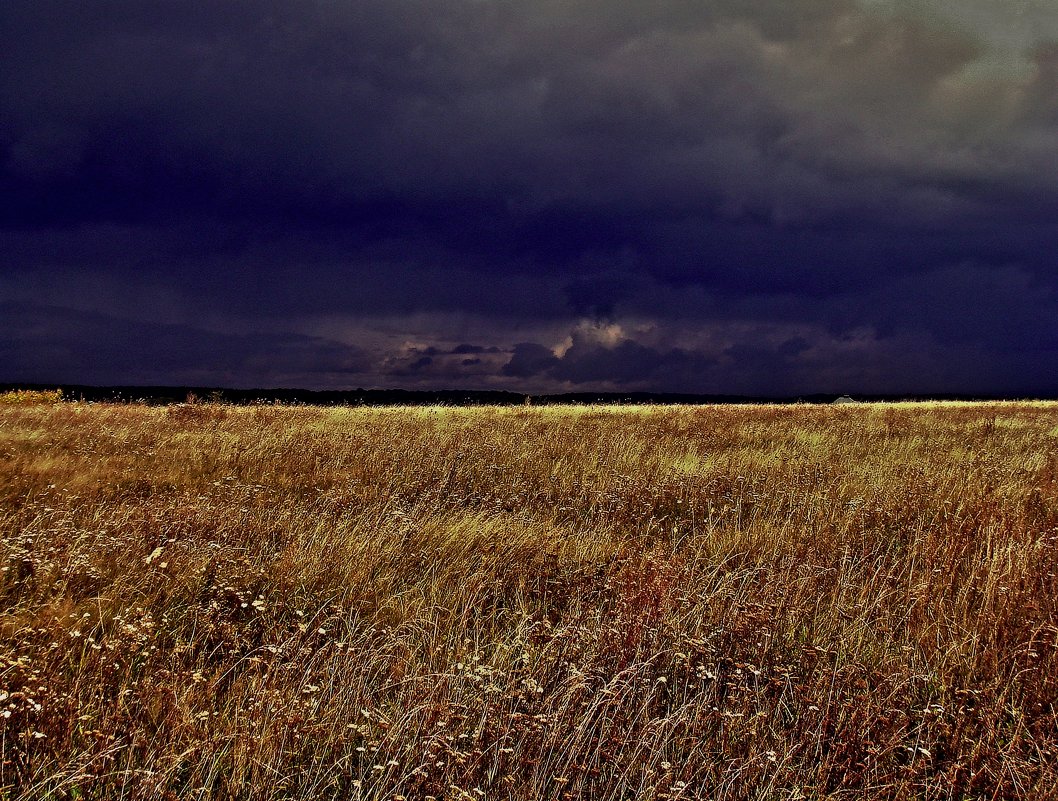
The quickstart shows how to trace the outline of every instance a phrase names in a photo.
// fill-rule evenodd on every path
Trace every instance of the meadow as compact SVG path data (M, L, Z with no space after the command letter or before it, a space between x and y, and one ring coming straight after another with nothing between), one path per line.
M330 408L188 404L164 407L27 401L0 406L0 799L595 799L1053 799L1058 785L1058 403L652 407Z

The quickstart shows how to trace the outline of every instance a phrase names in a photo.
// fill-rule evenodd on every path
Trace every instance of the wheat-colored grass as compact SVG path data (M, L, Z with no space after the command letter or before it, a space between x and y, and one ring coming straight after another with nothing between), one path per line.
M166 408L46 402L0 408L0 798L472 799L629 799L1048 798L1058 784L1058 405L1040 403L813 406L340 409L183 405Z

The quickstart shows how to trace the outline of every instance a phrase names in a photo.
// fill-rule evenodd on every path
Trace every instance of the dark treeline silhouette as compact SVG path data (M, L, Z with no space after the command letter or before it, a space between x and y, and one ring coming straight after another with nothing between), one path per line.
M794 396L738 395L650 392L580 392L535 395L499 390L414 390L390 389L312 390L289 388L249 389L191 386L98 386L67 384L34 384L0 383L0 391L20 389L39 390L61 389L65 399L99 402L166 404L193 402L215 402L237 404L299 404L329 406L347 405L362 406L404 405L491 406L534 404L539 405L566 404L707 404L762 403L833 403L840 395L823 393ZM977 396L954 394L904 395L856 395L855 400L864 402L910 400L1012 400L1021 398L997 396Z

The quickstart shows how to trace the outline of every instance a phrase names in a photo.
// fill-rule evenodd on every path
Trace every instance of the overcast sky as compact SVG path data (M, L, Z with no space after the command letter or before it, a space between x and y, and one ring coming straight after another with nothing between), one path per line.
M441 0L178 2L173 0L2 0L0 21L0 381L308 387L502 388L523 391L640 390L789 395L810 392L1058 394L1058 8L1052 0Z

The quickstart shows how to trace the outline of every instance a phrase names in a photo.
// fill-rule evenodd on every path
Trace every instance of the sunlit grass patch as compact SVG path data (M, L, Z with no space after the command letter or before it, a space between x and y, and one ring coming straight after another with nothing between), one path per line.
M0 392L0 405L31 405L60 403L63 399L62 389L50 390L27 390L17 389Z
M672 457L669 463L672 470L678 474L690 476L701 473L703 463L698 454L694 452L683 453Z

